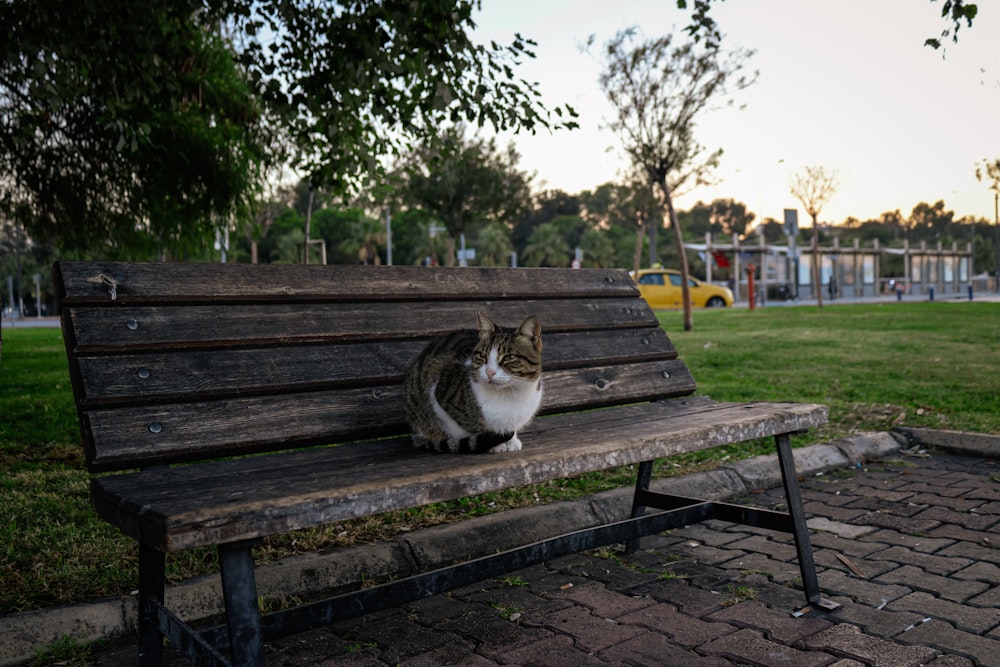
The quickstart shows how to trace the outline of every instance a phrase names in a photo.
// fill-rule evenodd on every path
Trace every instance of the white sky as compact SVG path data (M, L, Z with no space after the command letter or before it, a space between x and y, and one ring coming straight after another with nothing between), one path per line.
M936 36L947 26L940 17L941 1L905 0L715 0L711 11L726 36L724 43L757 50L747 69L760 71L758 82L736 98L745 108L714 111L699 119L695 138L709 150L724 148L717 186L696 189L676 202L681 209L719 197L735 198L761 217L781 218L783 208L802 208L788 192L789 177L809 164L838 171L839 190L821 213L821 221L839 223L851 216L864 220L898 209L906 218L917 203L941 201L960 218L968 214L994 221L994 194L975 178L975 168L982 160L1000 157L1000 4L982 1L973 28L962 27L957 45L947 40L945 54L922 45L926 38ZM537 42L537 58L524 62L518 74L539 84L547 106L569 103L579 112L580 130L512 136L521 157L520 168L535 175L534 190L560 189L572 194L618 179L625 164L611 132L602 128L613 113L597 83L602 45L618 30L637 25L647 38L686 27L691 11L681 12L671 0L484 0L476 35L508 44L516 31ZM597 35L591 56L580 48L591 34Z

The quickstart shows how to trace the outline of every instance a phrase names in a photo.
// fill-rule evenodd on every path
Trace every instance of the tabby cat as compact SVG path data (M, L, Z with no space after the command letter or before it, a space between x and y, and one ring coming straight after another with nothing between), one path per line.
M521 450L522 444L516 433L535 415L541 401L541 329L536 316L530 316L515 330L501 328L480 311L477 315L478 330L458 330L433 339L415 361L407 373L404 389L406 417L413 431L413 442L418 447L449 452L509 452Z

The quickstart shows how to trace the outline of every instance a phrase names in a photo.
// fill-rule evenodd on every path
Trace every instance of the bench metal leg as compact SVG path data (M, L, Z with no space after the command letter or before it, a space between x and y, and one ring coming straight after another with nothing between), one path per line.
M163 639L159 629L157 603L163 604L165 589L165 554L157 550L140 540L139 545L138 656L138 665L157 667L163 664Z
M263 636L260 613L257 600L257 592L251 542L219 545L218 551L233 665L260 666L265 665Z
M792 519L794 537L797 551L797 555L806 598L811 605L827 609L835 609L841 605L825 599L821 595L804 511L792 451L790 434L780 434L775 436L775 440L782 477L788 512Z
M641 504L640 497L644 492L648 491L651 480L653 461L645 461L640 464L637 472L635 488L631 513L631 518L636 518L644 515L646 510L646 506ZM640 545L640 537L626 541L624 553L629 554L636 552Z

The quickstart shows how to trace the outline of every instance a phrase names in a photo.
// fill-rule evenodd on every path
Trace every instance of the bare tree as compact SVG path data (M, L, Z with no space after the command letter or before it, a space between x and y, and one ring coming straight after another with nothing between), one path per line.
M991 160L984 159L981 164L976 167L976 180L990 182L990 189L994 191L995 215L994 238L994 268L996 280L996 290L1000 293L1000 159Z
M812 242L811 246L812 264L812 281L818 306L822 308L822 287L820 283L818 248L818 217L823 207L834 196L838 184L836 171L829 171L821 166L806 166L803 170L792 177L790 185L790 193L800 201L812 220Z
M639 39L634 28L619 33L606 44L606 66L599 78L599 84L618 114L609 124L636 168L645 173L653 187L659 189L680 257L685 331L693 328L688 277L688 266L682 234L673 204L673 197L683 188L707 183L709 175L719 162L721 149L706 155L705 148L694 139L695 118L714 101L729 97L733 92L749 86L757 77L740 74L753 51L742 49L724 52L716 41L706 40L675 45L671 35L646 41Z

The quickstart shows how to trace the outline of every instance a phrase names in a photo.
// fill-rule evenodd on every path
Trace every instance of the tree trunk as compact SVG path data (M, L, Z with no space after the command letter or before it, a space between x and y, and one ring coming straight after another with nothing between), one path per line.
M668 216L674 235L675 242L679 257L682 286L682 295L684 315L683 326L685 331L691 331L693 327L693 318L689 279L689 268L682 234L673 204L670 190L664 177L659 183L664 196L664 202L667 208Z
M818 307L822 308L823 304L822 295L822 286L820 282L820 268L818 246L818 228L816 216L812 216L812 222L813 234L811 247L812 251L812 278Z
M637 211L637 220L638 226L636 240L633 266L634 270L633 274L636 283L638 283L639 278L638 274L641 263L641 259L642 245L645 234L645 217L642 211Z

